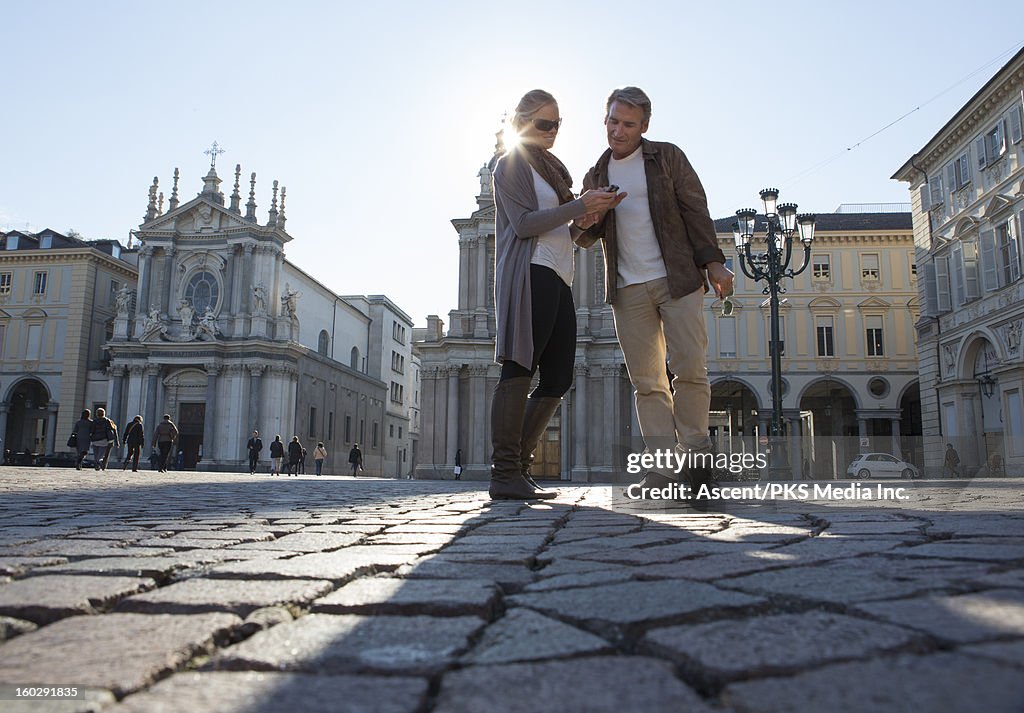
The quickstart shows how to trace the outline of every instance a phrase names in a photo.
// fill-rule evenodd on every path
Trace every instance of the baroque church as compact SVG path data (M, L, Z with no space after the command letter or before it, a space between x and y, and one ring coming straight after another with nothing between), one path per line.
M354 299L339 296L286 259L285 247L293 238L286 230L286 189L274 181L271 206L263 223L256 217L256 173L251 174L248 200L243 207L240 191L241 167L236 166L233 192L226 202L216 170L216 148L201 191L192 201L179 202L179 174L177 168L167 212L155 177L143 223L133 234L140 240L138 294L125 288L119 293L109 354L107 409L118 424L142 414L149 434L166 412L178 425L184 466L208 470L245 470L247 438L257 429L264 443L264 460L276 434L286 443L296 434L309 452L322 440L328 449L326 473L345 471L350 447L359 443L367 473L394 475L409 458L409 416L390 399L380 366L392 345L373 330L390 337L411 329L411 319L382 296Z

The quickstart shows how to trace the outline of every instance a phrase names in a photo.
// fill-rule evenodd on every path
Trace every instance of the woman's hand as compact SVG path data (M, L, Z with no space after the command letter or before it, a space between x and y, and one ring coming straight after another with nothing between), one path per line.
M576 227L582 230L586 230L599 222L601 215L595 212L596 213L588 213L581 217L575 219L573 222Z

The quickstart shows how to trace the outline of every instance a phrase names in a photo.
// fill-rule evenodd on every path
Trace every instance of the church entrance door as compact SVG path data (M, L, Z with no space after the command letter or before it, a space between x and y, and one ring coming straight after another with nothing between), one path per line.
M205 403L181 403L180 408L180 416L178 424L180 430L178 447L183 453L183 468L188 469L194 469L201 457L205 419Z

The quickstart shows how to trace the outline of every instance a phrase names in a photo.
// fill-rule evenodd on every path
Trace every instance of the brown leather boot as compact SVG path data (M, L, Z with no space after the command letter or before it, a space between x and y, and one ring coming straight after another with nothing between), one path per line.
M525 480L537 490L544 491L531 476L530 468L534 458L534 452L552 417L561 403L561 398L551 397L540 397L538 398L529 398L527 402L522 432L521 455L521 472Z
M515 377L498 383L494 392L491 411L492 450L492 464L489 494L492 499L546 499L556 497L556 493L536 490L524 479L520 470L522 433L527 396L531 383L531 377Z

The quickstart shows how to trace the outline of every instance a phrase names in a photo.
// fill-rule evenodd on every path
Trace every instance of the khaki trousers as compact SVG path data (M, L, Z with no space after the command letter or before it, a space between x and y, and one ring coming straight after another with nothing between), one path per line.
M616 331L633 387L639 424L648 450L675 448L677 444L686 449L705 450L711 447L708 426L711 391L707 373L708 338L703 313L704 294L703 287L676 300L670 296L667 278L620 288L612 306ZM668 368L674 376L671 390L666 369L666 353L668 357Z

